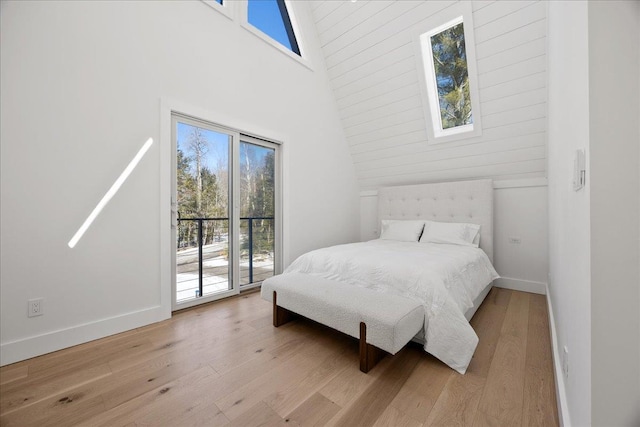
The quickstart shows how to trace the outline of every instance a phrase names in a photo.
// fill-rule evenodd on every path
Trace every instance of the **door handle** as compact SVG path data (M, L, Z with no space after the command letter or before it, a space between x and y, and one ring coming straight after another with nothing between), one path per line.
M171 226L174 230L177 226L178 221L177 219L177 215L178 213L176 209L172 205L171 212Z

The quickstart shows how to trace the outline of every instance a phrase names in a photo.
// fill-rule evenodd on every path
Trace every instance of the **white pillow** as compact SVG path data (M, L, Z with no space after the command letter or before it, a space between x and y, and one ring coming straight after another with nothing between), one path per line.
M381 232L380 239L414 242L418 242L424 226L424 220L382 220L381 225Z
M475 224L459 223L450 223L429 221L425 221L424 231L420 240L421 243L439 243L454 244L468 246L479 247L480 232L479 234L480 226Z

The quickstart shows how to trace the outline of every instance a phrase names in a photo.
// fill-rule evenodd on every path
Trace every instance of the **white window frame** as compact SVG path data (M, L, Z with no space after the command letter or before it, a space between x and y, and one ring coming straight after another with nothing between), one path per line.
M239 182L239 168L235 167L235 163L239 158L239 147L240 135L238 131L210 122L205 119L188 115L178 111L171 111L171 149L175 153L177 149L176 127L177 123L183 123L192 126L196 126L212 131L227 135L231 138L228 149L229 172L227 189L229 203L227 215L229 220L228 227L230 258L227 266L228 270L229 288L230 289L179 302L176 299L177 284L175 279L177 271L175 250L171 252L171 264L172 312L239 294L240 288L239 248L240 244L239 221L239 187L235 184ZM171 159L172 163L171 196L172 211L177 210L177 202L175 174L177 157L172 154ZM171 232L171 239L174 244L177 238L177 228L172 223Z
M231 0L224 0L222 5L217 2L218 1L212 0L200 0L204 3L213 9L222 14L228 18L232 20L234 19L234 14L235 2Z
M465 3L454 5L440 12L428 20L414 32L414 41L418 63L424 113L429 143L441 143L479 136L482 134L482 125L478 86L478 80L471 4ZM461 22L464 24L465 47L473 120L472 124L443 129L442 125L434 66L432 54L431 37Z
M172 193L173 159L175 151L172 132L172 116L176 114L194 118L214 124L224 122L224 126L216 125L230 132L237 132L239 141L240 134L269 141L278 145L276 160L278 186L276 202L276 239L280 244L276 245L275 274L281 274L285 265L290 264L289 241L289 153L287 143L290 139L288 135L258 125L253 122L229 115L222 111L214 111L195 106L169 97L161 97L160 102L160 178L159 182L160 196L159 212L160 226L160 295L163 318L169 318L174 310L173 303L175 292L172 283L174 276L172 254L175 250L172 226ZM236 191L234 204L239 201L239 187ZM236 167L236 177L231 179L239 180L239 172ZM179 308L187 308L184 302ZM233 209L239 209L239 203ZM241 291L238 285L236 293ZM237 151L235 157L240 156Z
M248 22L248 0L238 0L233 3L237 3L238 10L238 14L241 26L282 53L295 60L309 69L313 70L310 61L307 59L303 33L301 27L298 22L293 2L289 0L285 0L285 3L300 52L300 55L298 55Z

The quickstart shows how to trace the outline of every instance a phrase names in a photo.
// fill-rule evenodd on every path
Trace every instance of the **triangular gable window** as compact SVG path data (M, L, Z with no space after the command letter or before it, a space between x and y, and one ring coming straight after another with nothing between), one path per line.
M295 35L290 17L284 0L248 0L248 22L252 25L296 54L301 55L298 43Z

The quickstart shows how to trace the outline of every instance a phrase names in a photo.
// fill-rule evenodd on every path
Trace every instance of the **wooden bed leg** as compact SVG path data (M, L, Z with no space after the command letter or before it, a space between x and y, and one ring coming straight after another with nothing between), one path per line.
M360 369L363 373L367 373L376 365L378 361L384 357L385 352L382 350L366 342L366 325L363 321L360 324L360 340L359 344L360 358Z
M277 305L277 292L273 290L273 326L278 327L292 320L297 316L292 312L284 308Z

